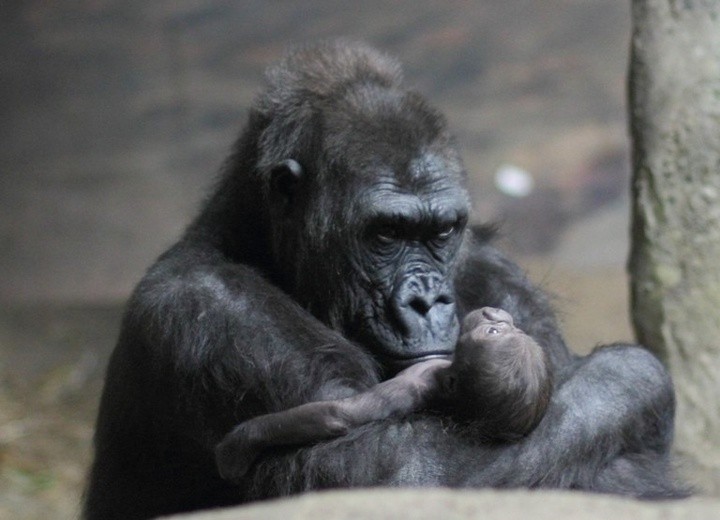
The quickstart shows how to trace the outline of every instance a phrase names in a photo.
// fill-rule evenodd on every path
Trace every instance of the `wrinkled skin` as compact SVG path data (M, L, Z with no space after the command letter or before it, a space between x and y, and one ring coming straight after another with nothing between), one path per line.
M269 72L267 87L256 102L216 190L182 238L153 264L130 298L117 345L109 365L96 428L95 455L84 503L85 519L133 519L220 506L323 488L364 486L541 487L569 488L646 497L672 497L684 494L671 475L668 456L673 431L674 397L668 373L651 354L633 345L613 345L579 359L567 351L546 296L528 282L522 272L493 247L489 230L466 231L469 209L463 167L441 116L418 95L403 89L397 63L361 45L327 44L298 50ZM553 372L555 390L543 419L531 433L517 442L497 445L474 439L448 415L423 413L365 424L336 439L264 454L241 480L229 463L221 476L215 461L215 446L234 427L247 419L319 400L344 398L369 389L407 365L453 353L463 315L484 306L500 307L515 317L515 324L544 349Z

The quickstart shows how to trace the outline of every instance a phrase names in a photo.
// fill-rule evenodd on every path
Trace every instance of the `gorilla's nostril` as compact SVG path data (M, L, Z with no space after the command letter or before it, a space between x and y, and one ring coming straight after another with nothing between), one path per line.
M441 295L432 300L428 297L416 296L409 302L408 306L421 316L426 316L435 305L448 305L453 303L453 299L447 295Z
M446 341L446 336L454 334L452 325L456 319L455 308L455 301L451 286L447 283L437 274L425 274L421 273L408 276L399 282L391 297L390 303L393 316L396 320L399 331L407 338L418 341Z
M435 302L436 304L440 304L447 305L454 303L454 301L452 297L448 295L443 294L443 295L438 296Z
M420 297L417 297L412 299L409 303L410 308L411 308L417 313L422 316L424 316L430 311L432 304Z

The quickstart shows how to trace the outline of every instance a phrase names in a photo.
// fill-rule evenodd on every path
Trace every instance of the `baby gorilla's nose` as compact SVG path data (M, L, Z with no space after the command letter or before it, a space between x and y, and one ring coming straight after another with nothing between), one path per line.
M515 325L510 314L502 309L490 307L482 307L484 308L477 309L466 315L463 321L463 331L467 332L475 328L484 323L508 323L511 327Z
M480 313L483 318L488 321L497 322L505 322L513 326L513 320L511 315L507 312L503 310L498 308L488 307L484 307L480 309Z

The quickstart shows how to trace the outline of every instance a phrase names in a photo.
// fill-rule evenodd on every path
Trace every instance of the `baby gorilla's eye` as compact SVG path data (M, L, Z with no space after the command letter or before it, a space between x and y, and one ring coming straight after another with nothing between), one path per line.
M500 332L500 330L498 328L491 326L486 329L486 331L487 333L492 335L499 334Z

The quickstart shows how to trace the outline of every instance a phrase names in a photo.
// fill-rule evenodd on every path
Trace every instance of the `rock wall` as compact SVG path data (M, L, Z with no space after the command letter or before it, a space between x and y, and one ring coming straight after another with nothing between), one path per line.
M671 368L676 384L678 399L678 450L705 465L720 465L720 346L720 2L707 0L634 0L633 5L633 29L630 80L630 102L634 176L633 242L630 262L633 321L639 340L658 354Z

